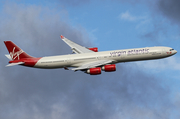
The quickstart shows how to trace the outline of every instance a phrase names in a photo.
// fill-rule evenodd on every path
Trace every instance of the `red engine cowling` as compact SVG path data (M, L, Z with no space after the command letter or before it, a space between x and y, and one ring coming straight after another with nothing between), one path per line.
M90 50L95 51L93 52L98 52L98 48L96 47L92 48L87 48Z
M116 71L116 65L114 64L110 65L106 65L102 67L102 70L106 71L104 72L109 72Z
M101 74L101 68L99 67L95 68L91 68L86 71L86 73L90 74L91 75L96 75Z

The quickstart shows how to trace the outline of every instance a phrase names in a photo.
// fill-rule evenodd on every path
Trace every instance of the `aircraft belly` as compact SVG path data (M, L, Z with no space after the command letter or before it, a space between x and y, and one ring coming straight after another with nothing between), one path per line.
M66 66L60 64L56 64L46 63L47 64L36 63L34 67L39 68L48 68L46 69L50 68L48 69L57 68L62 68Z
M43 58L37 62L34 67L39 68L48 68L46 69L51 68L49 69L56 68L62 68L66 66L66 65L68 65L63 62L59 62L55 61L47 60L44 58L43 60Z
M55 60L54 61L48 60L46 60L45 58L41 60L36 63L34 67L39 68L48 68L46 69L50 68L48 69L57 68L72 67L78 67L89 61L90 60L86 61L88 60L80 61L70 61L64 60L63 62L59 62Z

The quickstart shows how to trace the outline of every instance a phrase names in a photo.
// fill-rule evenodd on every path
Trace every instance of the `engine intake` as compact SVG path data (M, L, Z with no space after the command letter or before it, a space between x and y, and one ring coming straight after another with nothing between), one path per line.
M86 73L92 75L96 75L101 74L101 68L99 67L95 68L91 68L86 71Z
M111 72L116 71L116 65L114 64L110 65L106 65L102 67L102 70L106 72Z

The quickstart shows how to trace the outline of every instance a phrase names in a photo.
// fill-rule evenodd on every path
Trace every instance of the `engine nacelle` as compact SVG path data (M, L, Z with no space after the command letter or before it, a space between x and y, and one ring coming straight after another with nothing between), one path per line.
M116 65L114 64L110 65L106 65L102 67L102 70L106 72L109 72L116 71Z
M86 71L86 73L90 74L91 75L96 75L101 74L101 68L99 67L95 68L91 68Z
M98 48L96 47L92 48L87 48L90 50L95 51L93 52L98 52Z

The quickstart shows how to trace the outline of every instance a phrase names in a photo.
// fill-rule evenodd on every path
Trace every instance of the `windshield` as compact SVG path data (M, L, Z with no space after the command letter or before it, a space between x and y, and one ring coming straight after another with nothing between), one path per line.
M170 49L170 51L173 51L175 49Z

